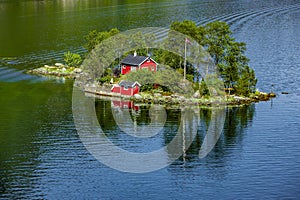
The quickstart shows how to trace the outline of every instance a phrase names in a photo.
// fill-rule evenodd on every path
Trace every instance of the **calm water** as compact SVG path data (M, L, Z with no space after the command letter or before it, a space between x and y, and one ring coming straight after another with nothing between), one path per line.
M243 0L221 1L214 0L200 1L195 0L185 1L100 1L59 1L6 1L0 0L0 106L0 198L9 199L21 198L32 199L44 198L49 199L139 199L143 198L164 199L250 198L300 198L300 86L300 2L291 0L281 1L270 0L262 1L249 1ZM49 79L24 74L24 70L55 62L59 62L64 51L68 50L83 53L84 36L92 29L103 30L114 27L123 30L145 26L160 26L167 27L173 20L193 19L199 24L215 20L224 20L230 24L238 41L245 41L248 45L247 53L259 80L258 88L264 91L271 91L271 83L279 97L271 101L238 108L227 108L223 133L212 152L205 159L199 159L198 154L205 132L211 120L212 110L201 108L199 115L202 119L195 140L185 154L168 167L154 172L142 174L123 173L107 167L95 159L86 149L80 140L75 128L72 113L72 82L59 79ZM116 125L111 116L112 102L105 100L97 100L96 109L100 124L114 142L125 149L143 152L151 151L167 144L174 136L180 116L179 110L167 110L168 117L162 133L152 138L149 143L145 140L128 138ZM149 123L148 108L140 105L137 123L141 125ZM282 96L282 90L290 93Z

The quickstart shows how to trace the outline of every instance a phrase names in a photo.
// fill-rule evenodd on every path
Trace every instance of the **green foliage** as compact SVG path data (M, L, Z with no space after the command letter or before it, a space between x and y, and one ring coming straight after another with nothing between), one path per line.
M143 92L149 92L153 90L154 86L154 84L152 84L148 83L150 84L145 84L141 86L140 91Z
M174 93L179 93L181 94L192 95L189 93L193 92L192 86L189 81L185 82L183 80L181 75L177 72L174 70L167 67L163 70L161 70L155 73L155 83L157 83L162 86L166 87L171 91Z
M112 76L113 73L111 68L106 68L103 74L103 76Z
M253 71L250 67L246 67L245 71L244 69L241 76L237 82L236 86L235 87L236 93L240 95L247 96L247 98L250 94L255 92L255 86L257 82L257 80L255 77L254 69Z
M148 70L138 70L134 72L131 72L122 77L123 80L134 81L138 81L141 85L145 85L145 88L142 88L143 90L148 91L153 89L153 85L157 85L164 91L183 94L186 95L191 95L193 91L192 86L188 81L183 80L181 75L177 72L171 68L162 66L164 69L156 72L152 72Z
M128 53L133 54L135 50L136 51L138 55L146 56L149 54L149 50L148 47L151 47L153 44L154 39L155 41L155 36L152 34L145 34L141 32L136 32L135 34L131 35L131 40L132 40L130 45L132 48L130 49L135 49L132 51Z
M105 69L105 70L102 76L96 80L99 81L101 84L106 83L110 83L111 79L113 78L112 74L112 70L109 68Z
M223 81L219 79L217 74L210 74L205 77L205 82L208 88L209 88L210 94L212 96L224 96L225 94L224 89L224 85Z
M137 81L142 85L151 84L155 83L154 80L154 73L148 70L137 70L139 71L134 71L127 74L122 77L123 80L133 81L131 82Z
M207 77L209 64L205 63L193 63L194 67L187 60L186 77L188 81L193 82L195 77L199 80L206 78L201 83L200 88L204 94L213 93L220 95L223 94L224 85L227 88L233 88L237 94L248 96L251 92L255 91L256 82L255 73L249 66L249 59L245 56L246 44L242 42L236 42L227 23L218 21L212 22L202 26L198 26L192 21L187 20L180 22L173 22L171 25L168 39L163 42L168 45L181 55L159 49L149 49L155 39L153 35L140 32L131 35L131 40L128 40L128 36L120 34L117 40L112 40L102 46L97 48L95 52L99 55L105 54L105 57L100 58L95 61L91 59L91 63L87 63L83 66L89 70L96 77L104 78L112 75L102 74L107 66L116 66L118 61L111 62L115 57L117 51L123 55L120 59L136 51L140 55L147 55L151 52L153 58L159 63L169 66L177 71L165 69L160 65L161 70L154 74L145 70L137 72L131 72L122 78L134 81L138 80L143 85L147 85L146 89L152 87L154 83L167 86L174 90L184 94L185 83L182 83L181 76L182 78L184 61L183 59L185 42L172 31L177 31L182 33L193 39L201 45L210 54L212 61L218 69L218 75L215 74L208 79ZM119 33L119 29L113 29L104 32L91 31L86 38L87 42L86 47L89 52L98 44L104 40ZM120 50L125 46L133 51L125 52ZM106 55L105 49L114 49ZM207 69L203 70L203 64L207 65ZM189 50L193 48L193 45L188 45ZM196 55L187 55L189 57ZM209 63L211 61L204 61ZM207 87L209 90L207 93Z
M204 39L202 45L206 47L207 50L210 54L214 61L217 66L222 58L222 56L230 45L228 44L235 39L230 36L232 33L228 24L224 22L218 21L214 21L216 22L211 22L204 26L204 30L205 34Z
M193 86L194 91L198 91L200 87L200 84L197 82L193 83L193 84L192 88Z
M109 31L99 32L95 31L91 31L86 38L88 42L85 47L90 51L82 66L83 70L88 73L92 80L98 79L104 76L103 74L106 68L114 68L119 65L120 60L121 60L129 54L133 54L134 51L137 51L138 55L147 55L148 51L147 49L155 39L153 35L149 34L144 34L141 32L137 32L129 36L125 34L117 34L120 32L116 29L112 29ZM128 53L127 49L131 49L132 51ZM115 75L119 75L116 72Z
M227 23L219 21L211 22L203 26L199 26L197 27L195 23L191 21L185 20L184 22L173 22L170 29L180 32L189 36L196 40L200 44L208 51L212 58L214 63L218 68L220 77L221 77L226 88L234 88L238 94L246 95L251 92L255 91L256 81L254 71L248 66L249 60L245 55L246 48L246 44L242 42L236 42L233 36L229 26ZM182 61L176 56L169 53L162 53L162 60L167 64L173 68L182 68ZM205 77L200 73L206 73L195 70L188 70L186 74Z
M112 77L110 76L104 76L98 79L98 80L101 84L105 83L109 83L110 82Z
M199 92L202 98L203 96L206 97L210 96L210 93L207 85L205 81L203 80L202 80L200 85Z
M155 50L154 53L153 57L158 63L162 63L171 67L174 69L178 69L182 68L184 61L182 57L172 52L161 50ZM182 73L183 75L183 70Z
M187 74L186 77L187 80L191 82L194 82L194 75L192 74Z
M179 52L179 54L184 55L185 40L181 41L183 37L178 37L176 33L174 31L182 33L197 41L199 43L201 43L202 39L203 39L204 31L203 27L197 27L196 23L192 21L186 20L182 22L180 22L176 21L171 24L171 30L169 33L168 41L164 41L170 45L174 44L173 45L174 52ZM184 61L183 56L181 56L172 52L164 51L161 50L159 51L154 52L154 58L160 63L162 63L171 67L175 69L179 69L184 67ZM195 71L194 67L188 62L187 61L186 69L186 73L189 78L189 80L193 82ZM188 48L192 48L191 44Z
M89 32L89 33L85 38L87 42L85 46L89 53L92 50L99 44L104 40L110 37L119 33L120 31L116 28L114 28L109 31L105 31L99 32L95 30Z
M177 31L186 35L194 39L201 44L201 42L203 39L205 31L203 27L201 26L197 27L196 23L192 21L188 20L184 20L186 21L180 22L176 21L171 24L171 30Z
M70 51L66 52L64 54L64 59L65 63L69 66L76 67L80 66L81 62L82 64L82 59L80 55L75 53L71 53Z

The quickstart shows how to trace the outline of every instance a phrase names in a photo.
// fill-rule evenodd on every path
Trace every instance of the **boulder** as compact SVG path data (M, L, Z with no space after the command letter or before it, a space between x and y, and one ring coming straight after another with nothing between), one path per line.
M74 71L74 73L82 73L82 69L78 68L75 68Z
M180 95L179 95L175 93L170 96L173 98L179 98Z
M159 93L154 93L154 97L160 97L163 96Z
M143 98L141 95L137 94L136 95L135 93L134 98L139 100Z
M193 97L194 98L200 98L200 93L198 89L194 94Z
M269 93L268 96L274 98L272 97L276 97L276 94L274 93Z
M218 94L215 88L211 88L210 91L212 96L217 96Z
M182 96L179 96L178 99L180 102L185 102L186 100L186 98Z
M65 65L61 63L55 63L55 66L59 67L63 67Z

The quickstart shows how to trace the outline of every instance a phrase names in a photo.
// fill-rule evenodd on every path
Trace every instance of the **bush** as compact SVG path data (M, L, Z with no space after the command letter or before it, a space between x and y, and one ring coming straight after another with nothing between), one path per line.
M75 53L71 53L70 51L66 52L64 54L64 59L65 63L69 66L76 67L80 66L82 62L82 59L80 55Z
M210 93L206 83L204 80L202 80L200 85L199 92L202 98L202 96L208 97L209 95L210 97Z
M98 80L101 84L106 83L110 83L112 76L105 76L98 79Z

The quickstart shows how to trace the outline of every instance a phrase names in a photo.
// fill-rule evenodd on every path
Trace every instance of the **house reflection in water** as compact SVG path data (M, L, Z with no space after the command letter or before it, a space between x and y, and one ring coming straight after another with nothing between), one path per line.
M116 100L118 99L115 99L111 101L113 103L111 103L113 108L118 108L125 109L123 108L131 109L135 111L139 111L139 106L134 105L134 102L132 101L120 99Z

